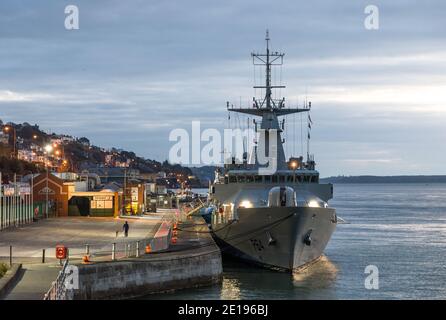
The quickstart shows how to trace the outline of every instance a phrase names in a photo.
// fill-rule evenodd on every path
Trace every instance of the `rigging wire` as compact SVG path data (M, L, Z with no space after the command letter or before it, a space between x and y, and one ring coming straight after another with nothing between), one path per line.
M303 121L302 117L302 113L300 113L300 123L301 131L300 135L301 145L301 155L302 157L304 152L303 149L303 126L302 121Z
M296 141L297 143L296 134L296 113L293 113L293 156L296 156Z

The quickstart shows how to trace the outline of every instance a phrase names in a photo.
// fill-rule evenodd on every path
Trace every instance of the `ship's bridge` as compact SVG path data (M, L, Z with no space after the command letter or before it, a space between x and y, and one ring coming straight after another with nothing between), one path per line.
M293 184L298 183L319 183L319 172L316 170L298 169L300 170L278 170L275 174L271 175L259 175L257 171L249 170L230 170L223 176L218 176L218 182L226 184L241 183L257 183L272 184L289 183Z

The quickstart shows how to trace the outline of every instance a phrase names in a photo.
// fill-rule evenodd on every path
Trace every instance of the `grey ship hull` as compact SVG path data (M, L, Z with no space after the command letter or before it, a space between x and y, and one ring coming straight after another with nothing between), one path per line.
M322 254L336 227L336 217L335 210L331 208L291 207L266 207L263 208L239 209L239 219L233 222L213 223L213 235L223 252L231 255L250 263L276 270L291 272L304 268L319 258Z

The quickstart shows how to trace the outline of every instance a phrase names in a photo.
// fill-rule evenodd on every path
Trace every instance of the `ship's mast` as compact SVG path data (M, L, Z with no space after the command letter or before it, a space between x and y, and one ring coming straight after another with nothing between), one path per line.
M286 169L286 161L280 134L282 130L279 124L278 117L290 114L309 111L309 108L285 108L285 98L279 99L272 99L272 89L285 88L285 86L279 85L281 86L272 85L271 80L271 72L272 66L279 66L283 64L283 60L284 54L277 52L270 52L270 42L269 33L267 29L265 38L266 42L266 53L253 53L251 54L254 66L260 65L265 66L265 86L254 86L255 89L265 89L265 95L262 99L253 98L253 108L229 108L229 102L227 102L228 110L229 111L237 112L262 117L261 128L265 130L268 137L269 135L269 130L273 129L277 130L277 153L278 169ZM267 140L265 148L267 155L269 153Z
M273 100L271 96L272 96L272 89L281 88L285 88L285 86L273 86L271 83L271 72L272 66L278 66L283 64L283 60L284 54L276 52L270 52L269 41L270 41L269 34L268 29L266 32L266 54L252 53L253 62L254 66L260 65L264 65L266 74L265 77L265 86L254 86L254 88L265 89L265 96L263 101L258 101L254 96L254 102L257 108L264 108L268 110L275 108L282 108L284 105L284 99L278 100Z
M271 65L269 61L270 54L269 51L269 43L270 39L269 36L269 32L267 29L266 34L266 39L265 39L267 44L266 53L267 51L266 59L267 57L266 64L266 93L267 101L266 99L267 104L267 108L271 109Z

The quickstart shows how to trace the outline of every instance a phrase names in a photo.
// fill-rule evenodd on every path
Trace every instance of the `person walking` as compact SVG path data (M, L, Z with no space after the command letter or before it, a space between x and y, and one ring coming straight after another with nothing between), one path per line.
M127 221L126 220L123 226L124 233L125 237L128 237L129 225Z

